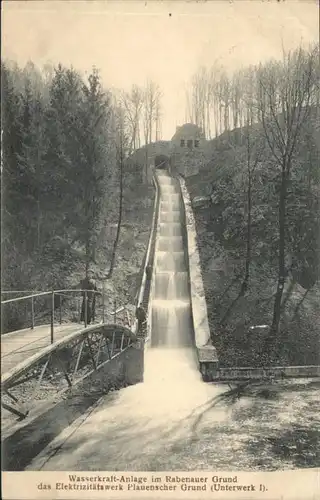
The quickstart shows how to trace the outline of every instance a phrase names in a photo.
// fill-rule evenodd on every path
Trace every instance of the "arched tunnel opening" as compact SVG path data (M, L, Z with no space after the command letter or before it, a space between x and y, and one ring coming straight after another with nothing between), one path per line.
M169 156L162 154L160 154L155 157L155 167L156 169L160 169L170 171L170 160Z

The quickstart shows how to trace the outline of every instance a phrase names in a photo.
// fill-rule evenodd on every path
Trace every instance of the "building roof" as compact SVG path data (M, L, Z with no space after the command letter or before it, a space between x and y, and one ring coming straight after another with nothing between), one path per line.
M180 126L176 127L176 132L172 138L173 141L184 137L185 136L190 136L204 138L204 135L201 128L195 124L191 123L187 123Z

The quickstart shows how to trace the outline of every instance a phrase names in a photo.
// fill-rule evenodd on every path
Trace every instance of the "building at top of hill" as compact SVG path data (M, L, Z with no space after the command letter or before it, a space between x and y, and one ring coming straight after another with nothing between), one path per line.
M127 162L129 168L136 172L140 172L143 182L152 183L153 171L156 165L156 157L165 156L170 158L170 166L177 172L185 176L189 176L197 174L202 167L208 162L208 147L210 143L206 139L202 129L196 125L191 123L187 123L177 127L175 133L170 141L158 141L145 145L137 150L128 158Z
M191 149L195 148L201 148L206 141L205 136L201 128L195 124L189 123L177 127L174 135L171 140L172 145L174 149L180 148L181 150L185 150L185 148Z
M171 140L171 165L176 171L185 176L189 176L197 174L201 168L207 161L206 152L207 141L201 128L195 124L191 123L187 123L177 127L174 135Z

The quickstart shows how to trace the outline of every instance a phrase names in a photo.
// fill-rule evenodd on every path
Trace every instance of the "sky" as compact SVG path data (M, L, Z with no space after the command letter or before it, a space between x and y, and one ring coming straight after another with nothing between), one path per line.
M2 4L2 57L11 59L23 66L29 59L40 67L47 62L70 65L84 73L94 66L100 69L104 86L127 89L133 84L144 85L148 79L152 79L160 85L163 95L162 139L170 139L178 125L185 123L185 93L193 73L202 65L210 66L216 62L223 65L230 72L242 67L272 58L281 58L283 45L287 51L299 45L318 41L319 25L318 0L211 0L137 1L133 0L87 1L66 0L18 1L4 0Z

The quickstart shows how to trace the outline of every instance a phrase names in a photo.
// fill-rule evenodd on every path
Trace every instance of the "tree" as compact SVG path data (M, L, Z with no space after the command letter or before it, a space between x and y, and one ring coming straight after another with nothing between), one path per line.
M145 144L151 143L153 139L156 139L156 135L157 125L159 130L160 110L160 102L162 95L161 91L159 87L156 83L152 81L148 81L145 89L144 96L144 134Z
M126 132L125 110L119 104L115 103L113 118L113 124L115 137L116 157L116 165L118 173L119 183L119 205L118 218L115 238L113 244L109 269L107 277L109 280L112 276L116 260L116 254L119 241L123 214L123 192L124 188L123 183L124 166L125 158L127 155L129 141Z
M224 325L234 307L240 298L244 297L249 287L252 258L253 207L255 179L257 166L262 159L264 146L262 138L260 133L253 133L252 128L249 124L249 118L246 126L242 131L245 142L245 153L239 158L240 176L241 179L239 185L234 182L232 192L237 194L237 204L242 201L240 192L244 192L243 209L240 213L244 215L241 224L237 223L238 229L240 229L240 235L242 236L241 228L243 228L245 242L244 257L244 270L240 273L241 282L240 289L238 294L227 309L222 318L219 324ZM229 143L231 148L234 149L232 143ZM234 180L239 176L235 175Z
M49 90L49 102L44 115L44 135L46 143L44 158L46 181L42 180L44 185L41 205L45 205L44 222L46 230L45 240L49 241L53 238L59 236L63 238L68 234L75 239L77 228L80 223L82 214L79 206L83 197L81 173L86 167L81 155L81 145L83 145L84 128L83 113L83 97L81 77L72 69L68 70L59 65L55 71ZM57 209L57 200L59 200L59 208Z
M140 129L142 118L142 113L144 101L143 89L134 84L131 89L130 93L126 92L121 92L121 104L124 110L125 114L126 129L130 137L129 146L129 154L140 147L141 143L141 133Z
M19 219L17 219L17 214L22 213L22 207L18 196L17 185L18 172L17 169L18 156L21 152L22 140L21 103L13 84L10 72L6 64L1 63L2 120L2 139L1 143L2 163L2 170L1 174L2 186L2 205L1 209L2 215L2 243L3 267L7 272L3 273L3 282L11 284L17 277L15 271L11 268L9 254L15 254L19 231L23 229Z
M260 66L258 74L259 82L259 109L261 116L264 134L272 155L279 169L279 194L278 217L279 236L278 249L278 279L274 305L272 322L269 334L266 340L266 351L269 355L278 332L281 316L281 304L286 276L285 256L286 254L287 222L286 204L293 157L296 149L302 126L310 116L310 103L314 78L314 72L316 57L315 49L306 54L301 47L293 53L284 54L284 63L270 63L264 67Z
M86 273L87 273L91 262L95 260L95 247L97 234L100 228L103 202L107 193L105 188L108 181L109 177L113 172L113 166L107 164L108 152L108 139L112 138L108 135L108 129L110 129L111 111L111 97L102 90L99 72L94 68L88 79L88 83L83 86L84 97L83 116L82 120L84 136L83 138L81 174L83 200L82 205L83 209L82 213L84 222L82 235L82 240L85 244L86 260Z

